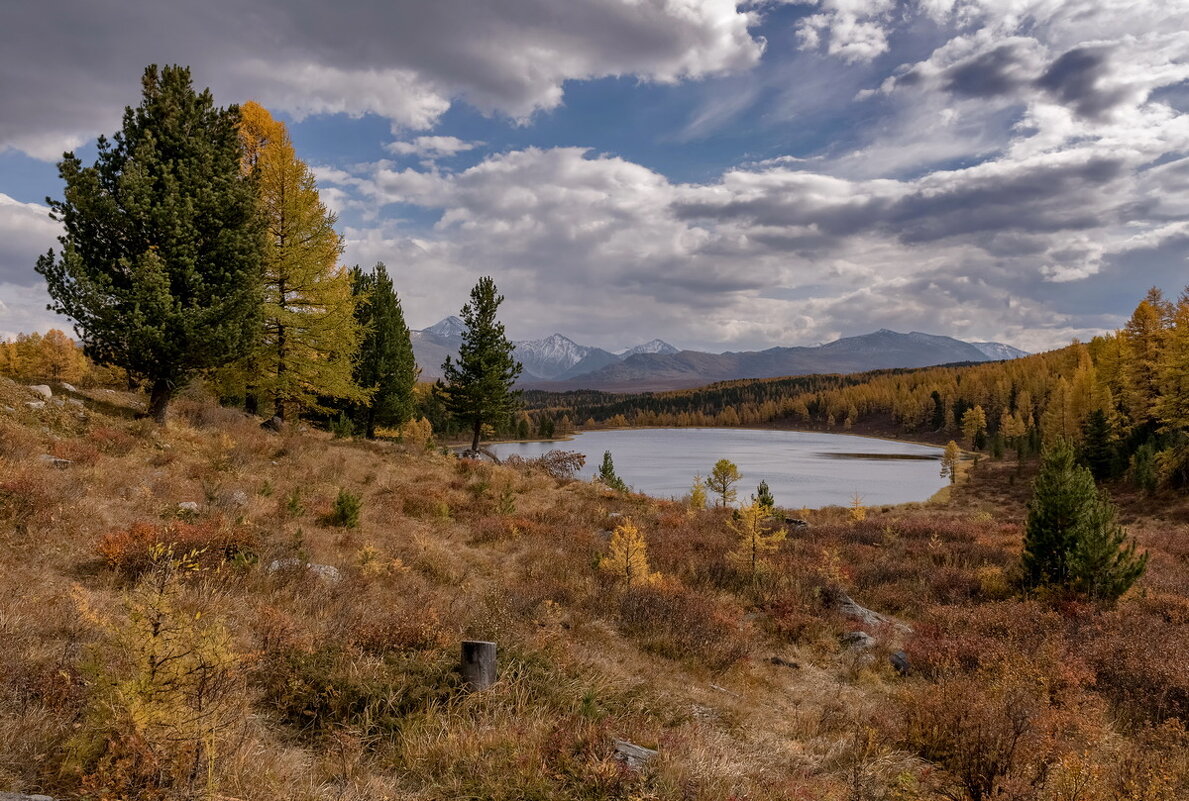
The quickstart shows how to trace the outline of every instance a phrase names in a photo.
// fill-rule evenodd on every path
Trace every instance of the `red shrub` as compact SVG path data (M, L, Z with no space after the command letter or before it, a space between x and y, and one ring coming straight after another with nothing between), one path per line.
M150 567L156 557L154 551L160 547L168 548L179 555L195 551L200 563L208 567L215 567L242 554L251 554L255 547L255 538L245 530L228 526L216 520L195 523L173 522L163 525L144 522L134 524L130 528L108 533L102 537L96 547L97 552L110 567L121 572L137 575Z

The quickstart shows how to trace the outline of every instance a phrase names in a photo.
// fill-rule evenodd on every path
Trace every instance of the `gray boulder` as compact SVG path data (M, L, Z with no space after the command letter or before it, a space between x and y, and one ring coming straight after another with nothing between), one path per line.
M890 655L889 660L891 664L898 674L902 676L906 676L910 673L911 667L907 654L903 651L896 651Z
M659 751L636 745L625 740L613 739L615 758L634 770L640 770L646 767L653 759L659 755Z
M860 631L853 631L843 634L840 638L840 642L849 649L856 650L868 650L876 645L876 639L866 632Z
M31 391L40 395L47 399L52 398L53 394L52 389L46 385L32 385L28 387Z
M77 393L78 391L74 386L69 383L65 382L61 382L60 385L61 389L68 392Z
M30 401L25 404L29 409L35 410L39 410L44 409L46 405L46 401Z
M52 797L46 795L36 794L29 794L6 792L0 792L0 801L55 801Z
M341 571L334 566L314 563L307 563L294 557L288 557L271 561L266 569L271 573L286 570L299 570L304 569L321 580L328 584L338 584L342 579Z
M61 458L48 454L40 454L37 458L41 463L60 469L64 469L68 467L72 464L71 460Z
M198 514L200 510L200 505L194 501L187 501L178 503L178 510L182 512L193 514Z

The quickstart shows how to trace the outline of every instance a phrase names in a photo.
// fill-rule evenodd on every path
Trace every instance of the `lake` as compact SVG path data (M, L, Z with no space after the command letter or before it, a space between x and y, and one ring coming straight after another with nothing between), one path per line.
M902 442L839 434L733 428L649 428L581 432L569 440L491 444L490 449L502 459L514 454L532 459L552 449L575 450L587 456L582 476L591 479L597 472L604 451L611 451L617 474L634 490L662 498L680 498L688 493L695 474L708 475L719 458L727 458L736 464L743 478L736 486L740 501L746 501L761 480L766 480L778 505L789 509L849 504L857 491L868 507L926 500L947 483L940 475L941 448Z

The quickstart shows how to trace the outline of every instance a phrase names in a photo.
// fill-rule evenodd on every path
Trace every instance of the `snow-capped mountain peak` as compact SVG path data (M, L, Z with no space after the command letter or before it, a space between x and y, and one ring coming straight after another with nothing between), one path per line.
M985 355L991 360L1005 360L1019 358L1030 355L1029 353L1009 345L1003 343L993 342L970 342L973 346Z
M679 353L679 349L664 341L659 339L654 339L648 342L630 347L618 354L620 357L625 358L637 354L662 354L667 355Z
M421 331L422 333L430 335L441 340L448 340L459 339L466 332L467 327L463 320L456 316L452 315Z
M579 362L590 352L591 348L580 345L559 333L555 333L543 339L515 342L515 356L522 364L527 372L535 376L548 379L564 372Z

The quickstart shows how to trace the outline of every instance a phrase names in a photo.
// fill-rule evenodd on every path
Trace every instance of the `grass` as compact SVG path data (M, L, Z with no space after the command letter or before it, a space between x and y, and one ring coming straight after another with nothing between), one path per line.
M254 420L195 395L182 400L164 430L124 416L143 402L134 394L101 392L104 408L34 410L12 404L24 390L0 378L0 463L0 621L8 653L0 681L0 788L80 798L373 799L923 799L968 797L985 784L1002 798L1074 799L1177 798L1189 792L1181 719L1189 714L1189 677L1176 656L1189 646L1184 504L1120 497L1133 530L1154 556L1140 588L1112 611L1014 598L1010 586L1029 479L1010 463L981 462L940 504L874 508L857 524L843 507L808 511L810 529L796 529L753 580L728 557L735 544L722 511L689 512L679 505L553 477L530 465L512 469L316 432L267 433ZM616 514L630 516L645 534L657 584L629 589L597 567ZM136 659L178 642L195 644L211 680L181 693L148 692ZM125 620L130 603L143 603L164 559L174 559L163 620L177 637L128 639L102 620ZM848 650L838 639L859 625L828 606L837 585L869 608L911 623L913 634L884 627L871 651ZM500 680L489 692L466 694L455 670L460 639L494 639L500 646ZM642 772L614 759L614 737L659 749L660 757ZM339 582L305 570L268 568L285 559L337 567ZM207 729L181 725L209 709L235 711ZM1017 750L992 765L997 742L1018 723ZM1093 794L1070 795L1057 784L1093 774ZM887 656L903 648L914 666L911 677L898 677ZM65 471L38 461L41 452L73 459ZM179 520L177 503L198 500L198 514ZM1128 796L1132 786L1165 793Z

